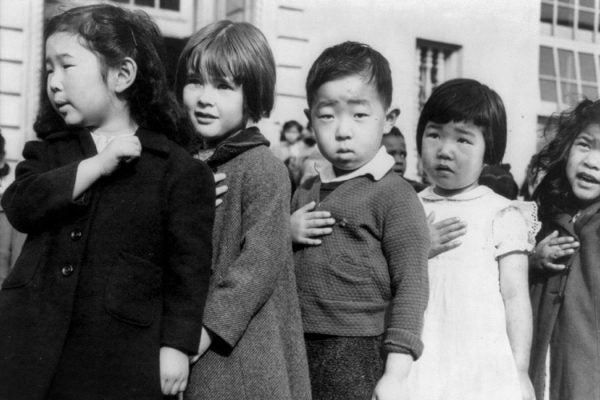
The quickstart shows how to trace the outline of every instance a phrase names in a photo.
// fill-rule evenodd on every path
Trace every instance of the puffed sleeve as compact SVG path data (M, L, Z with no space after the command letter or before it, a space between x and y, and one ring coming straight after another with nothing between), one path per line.
M495 247L495 259L507 254L515 252L521 252L528 253L532 251L536 243L534 239L542 224L537 220L537 207L534 202L513 201L509 206L499 211L495 217L493 223L493 235Z

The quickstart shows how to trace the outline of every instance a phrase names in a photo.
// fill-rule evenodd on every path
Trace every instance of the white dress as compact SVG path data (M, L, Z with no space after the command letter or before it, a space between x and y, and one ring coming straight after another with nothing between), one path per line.
M424 352L420 359L414 363L409 376L410 398L416 400L503 400L522 399L515 365L506 329L505 311L499 283L498 257L515 251L530 252L535 244L535 234L538 228L535 204L508 200L484 186L479 187L449 198L436 195L430 187L419 194L427 215L434 211L436 222L451 217L458 217L467 222L467 234L460 239L462 244L458 247L429 260L430 297L424 320L423 336Z

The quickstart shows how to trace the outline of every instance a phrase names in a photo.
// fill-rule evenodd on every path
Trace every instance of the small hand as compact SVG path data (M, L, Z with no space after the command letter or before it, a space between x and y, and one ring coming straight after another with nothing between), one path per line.
M544 269L557 270L562 270L566 268L566 264L557 264L553 262L558 259L573 254L580 244L571 236L558 237L558 231L553 231L553 232L540 241L536 246L535 251L532 256L534 265Z
M228 186L224 185L220 185L216 186L216 199L215 206L220 206L218 205L222 204L223 200L220 196L224 194L228 190ZM226 174L224 173L215 173L214 176L215 184L217 184L221 182L226 178Z
M390 373L384 373L378 382L374 390L371 400L405 400L409 398L406 378L402 378Z
M200 342L199 343L198 354L195 355L190 357L190 363L193 364L197 362L208 349L210 346L212 342L211 336L210 335L205 327L202 327Z
M434 224L435 215L432 211L427 217L427 221L429 229L431 246L430 247L429 258L432 258L440 254L460 246L462 242L456 239L466 234L466 223L459 219L454 217L448 218Z
M330 213L326 211L311 211L316 207L316 203L312 201L294 212L291 216L290 221L291 221L292 239L294 243L309 245L319 245L323 242L317 237L330 234L334 231L330 228L335 224L335 219L331 217Z
M137 136L119 136L110 141L106 147L99 154L95 156L102 175L104 176L112 174L123 163L128 163L141 156L141 144Z
M160 371L161 387L163 395L175 395L185 390L187 383L189 372L189 360L187 355L176 349L169 347L161 347L160 352Z

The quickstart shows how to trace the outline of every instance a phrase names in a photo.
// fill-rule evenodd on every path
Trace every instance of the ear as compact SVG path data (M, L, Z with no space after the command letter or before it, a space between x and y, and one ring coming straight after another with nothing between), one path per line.
M389 133L392 127L394 126L397 119L401 112L399 108L391 107L386 114L385 118L384 131L383 133L385 134Z
M114 88L116 93L120 94L124 92L132 85L136 78L137 74L137 64L131 57L127 57L122 60L120 64L115 70L115 74L114 76L115 80L115 84Z

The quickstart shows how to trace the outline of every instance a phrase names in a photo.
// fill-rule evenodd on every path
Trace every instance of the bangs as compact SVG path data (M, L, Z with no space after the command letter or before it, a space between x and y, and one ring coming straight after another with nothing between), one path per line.
M487 102L482 98L482 94L480 93L455 93L447 98L440 98L437 104L432 104L431 115L430 120L438 124L445 124L451 122L470 122L482 128L488 128L494 117L492 116Z
M187 75L198 77L204 82L209 82L222 79L227 80L231 80L237 85L242 85L247 75L247 71L248 67L229 39L225 35L220 35L213 41L209 43L205 41L194 47L188 59L187 66Z

